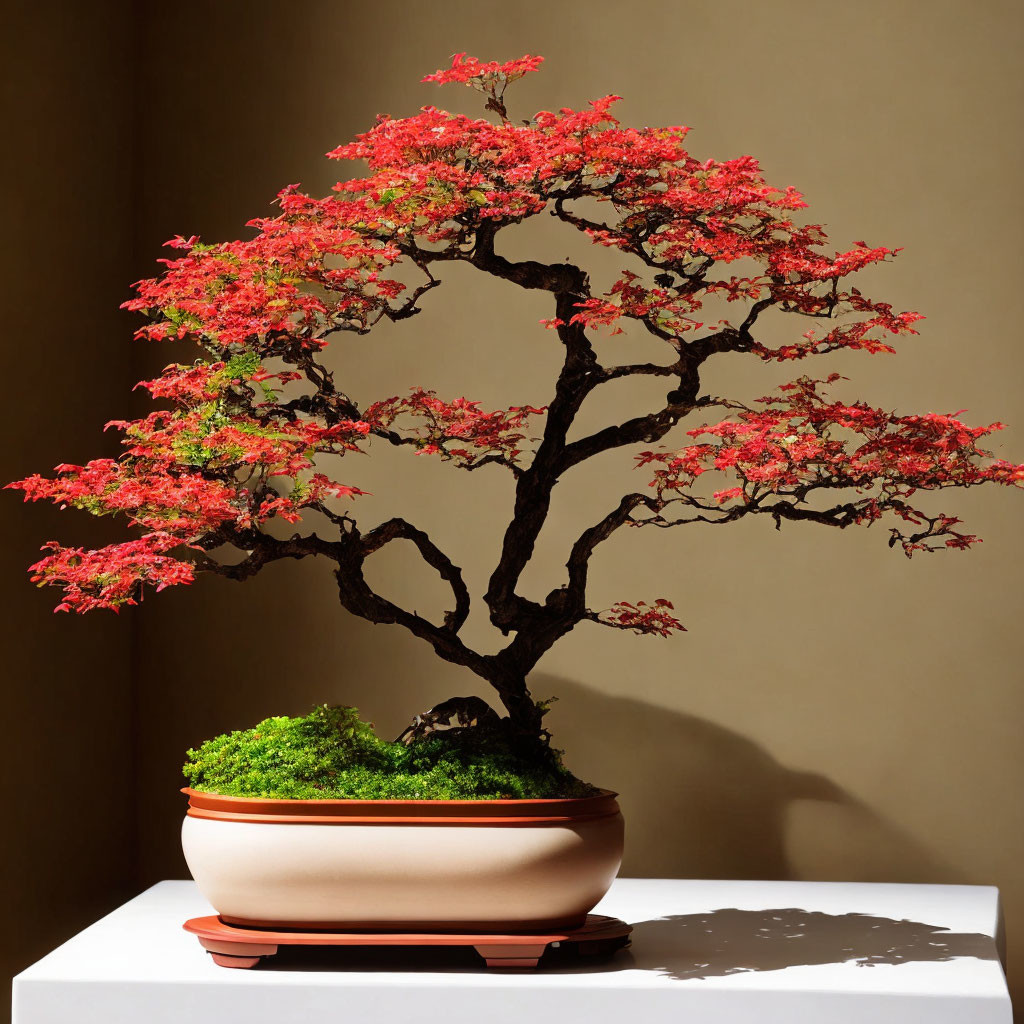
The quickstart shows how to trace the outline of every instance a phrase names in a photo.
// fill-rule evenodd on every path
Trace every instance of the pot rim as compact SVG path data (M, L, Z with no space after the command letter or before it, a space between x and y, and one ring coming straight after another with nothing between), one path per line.
M590 796L569 798L454 800L383 799L375 800L343 799L298 799L226 796L183 787L180 791L189 797L188 816L225 821L277 824L368 824L391 825L404 824L500 826L555 825L612 817L619 813L615 791L599 790Z
M619 792L596 787L594 793L583 797L557 798L496 798L447 800L402 798L370 799L342 798L306 799L258 797L241 797L183 787L179 790L190 797L209 798L242 806L257 803L275 803L291 807L308 806L312 807L325 805L340 806L368 805L375 806L394 806L398 805L463 807L486 805L516 806L523 805L540 805L563 806L601 799L619 797Z

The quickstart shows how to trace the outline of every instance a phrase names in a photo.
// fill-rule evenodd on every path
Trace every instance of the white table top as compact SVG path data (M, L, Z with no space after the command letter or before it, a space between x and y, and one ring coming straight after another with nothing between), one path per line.
M187 918L213 912L190 881L162 881L70 940L15 978L13 1024L173 1024L212 1021L222 1024L305 1024L336 1019L427 1024L542 1024L556 1021L753 1024L1007 1024L1013 1019L996 943L1000 925L998 891L991 887L840 883L619 879L597 910L634 924L633 947L602 963L517 973L487 971L469 950L364 951L351 949L284 951L252 970L220 969L180 925Z

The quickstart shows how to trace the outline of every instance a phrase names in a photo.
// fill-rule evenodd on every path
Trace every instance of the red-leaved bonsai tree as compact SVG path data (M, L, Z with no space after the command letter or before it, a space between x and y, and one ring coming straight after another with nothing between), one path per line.
M752 405L701 393L704 362L726 354L788 363L843 350L893 352L889 339L913 331L921 316L866 297L846 279L898 251L859 242L848 252L829 253L821 225L799 223L800 192L768 186L753 158L699 162L685 150L686 127L626 129L609 114L616 96L516 123L506 114L505 87L540 65L540 56L487 64L462 55L423 81L466 84L484 93L493 121L427 107L410 119L381 118L369 131L327 155L367 163L367 175L341 182L323 199L289 185L278 195L279 216L252 220L254 238L214 245L177 237L163 276L141 282L127 307L150 317L139 337L197 342L210 358L170 367L143 386L170 407L114 425L125 434L123 457L56 467L56 477L33 476L7 486L99 515L121 512L142 536L93 551L53 544L32 570L36 583L63 587L62 612L134 605L145 588L191 583L199 570L243 580L276 559L319 556L332 564L343 608L371 622L401 624L448 662L464 666L495 687L516 735L544 744L543 707L532 699L526 678L547 650L582 621L662 636L683 628L668 600L625 602L598 613L587 605L588 566L598 546L622 526L657 527L729 523L754 514L838 528L889 521L889 542L907 553L969 546L976 538L959 530L959 519L918 509L916 492L989 483L1024 484L1024 467L993 458L980 445L1000 424L972 428L951 415L904 415L828 397L825 380L802 376ZM347 392L321 358L331 336L413 317L438 285L438 266L454 260L552 298L548 327L564 358L546 406L484 411L478 403L417 388L371 402ZM484 599L492 622L511 641L497 653L481 654L459 637L472 601L460 570L427 534L402 517L365 529L335 499L359 498L360 488L321 470L334 457L384 444L515 478L515 503ZM606 451L640 445L641 487L603 508L568 551L566 580L540 601L520 594L518 585L548 514L553 488L573 467ZM510 259L500 254L500 232L545 212L622 255L628 265L607 292L595 293L582 266ZM409 541L452 590L452 608L436 623L376 593L362 575L367 558L397 539ZM569 441L574 418L608 383L634 374L665 378L667 394L661 407ZM619 332L633 322L665 344L663 361L603 364L592 346L593 331ZM768 313L794 315L812 327L778 348L758 339L758 327ZM330 534L303 531L281 540L264 529L276 519L298 524L310 509L329 520ZM713 324L701 323L702 307L712 298L736 303L739 314ZM437 711L466 723L480 708L455 698ZM206 553L228 544L239 550L241 560L221 563ZM687 439L681 446L657 446L680 424ZM728 273L737 260L756 269L745 277Z

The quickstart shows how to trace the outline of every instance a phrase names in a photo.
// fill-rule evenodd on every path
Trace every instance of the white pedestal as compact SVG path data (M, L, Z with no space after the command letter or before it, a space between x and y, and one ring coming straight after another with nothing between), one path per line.
M1000 919L998 891L988 887L832 883L619 879L596 911L622 918L635 926L632 948L605 962L521 973L485 970L468 952L428 950L388 951L386 961L354 948L284 953L251 970L220 969L181 926L185 918L212 913L191 882L163 881L93 925L19 975L14 982L14 1024L302 1024L335 1020L429 1024L540 1024L572 1022L635 1024L934 1024L1012 1024L1010 1002L997 950Z

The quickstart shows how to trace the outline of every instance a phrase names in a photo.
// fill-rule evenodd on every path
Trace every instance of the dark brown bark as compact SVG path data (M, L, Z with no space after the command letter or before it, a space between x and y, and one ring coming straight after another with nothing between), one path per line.
M484 598L492 623L512 640L495 655L483 655L469 648L458 635L470 611L470 596L459 569L425 533L403 519L388 520L362 536L352 518L321 509L340 529L340 541L328 542L314 536L280 541L261 535L229 538L250 553L239 565L218 569L232 578L244 578L272 559L321 555L335 561L340 601L347 610L371 622L397 624L429 643L438 657L469 669L493 686L517 731L543 741L542 711L530 694L526 678L547 650L583 620L596 617L585 605L589 562L596 548L640 509L657 517L666 503L650 495L630 494L575 542L567 560L567 581L538 602L518 594L518 586L549 513L553 490L565 472L595 455L639 442L656 443L686 415L708 401L698 398L700 365L714 353L750 347L749 328L770 302L756 303L743 325L685 343L650 323L645 326L672 346L674 359L669 364L644 363L602 367L581 323L572 323L580 302L590 297L587 274L575 265L508 260L494 250L499 224L486 220L465 226L458 240L440 251L422 250L409 240L402 243L408 257L425 272L426 280L401 307L380 312L393 320L415 315L419 299L439 282L428 269L433 263L459 260L520 287L552 292L564 358L547 411L542 439L528 466L519 466L497 456L482 460L473 468L496 463L510 470L516 478L515 503ZM363 577L365 559L393 540L407 540L451 588L455 605L438 625L374 592ZM601 384L635 374L676 378L662 408L569 442L568 434L584 401ZM314 394L290 401L282 410L322 415L328 422L361 418L358 406L335 386L332 373L301 347L289 357L313 385ZM708 267L699 263L689 270L674 268L682 287L697 287ZM555 215L581 229L595 226L565 209L564 200L574 195L570 188L558 201ZM646 251L642 234L630 250L652 268L666 269ZM379 427L372 434L394 445L416 444L414 440ZM787 506L776 514L787 518L810 517ZM362 330L359 324L342 324L324 330Z

